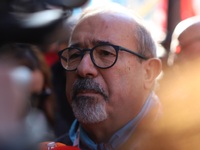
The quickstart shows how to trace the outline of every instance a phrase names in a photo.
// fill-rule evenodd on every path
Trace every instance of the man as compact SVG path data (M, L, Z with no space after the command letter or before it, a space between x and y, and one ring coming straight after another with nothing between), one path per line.
M149 33L137 18L135 18L131 12L121 6L112 4L111 7L107 6L86 10L83 14L72 32L71 39L69 43L69 47L59 52L62 65L67 71L67 78L66 85L67 97L72 107L74 114L77 119L72 125L69 134L74 146L78 146L83 150L94 150L99 149L103 150L110 149L114 150L119 149L134 149L137 145L136 141L129 142L130 139L137 139L139 135L137 131L141 125L147 127L157 118L160 112L160 106L158 100L152 91L156 78L161 70L161 61L156 58L156 46Z
M199 16L195 16L184 20L179 23L178 24L175 28L172 37L172 41L170 47L170 53L168 61L168 64L171 66L178 63L185 63L185 62L193 60L199 57L199 53L200 53L199 49L200 43L200 29L199 31L200 25L200 18Z

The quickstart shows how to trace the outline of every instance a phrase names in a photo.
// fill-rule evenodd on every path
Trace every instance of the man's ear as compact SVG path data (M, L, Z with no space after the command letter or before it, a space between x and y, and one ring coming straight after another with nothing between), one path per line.
M148 89L152 88L155 82L156 77L160 74L162 68L162 64L160 59L156 58L153 58L149 59L143 62L145 74L144 75L144 86L147 90Z

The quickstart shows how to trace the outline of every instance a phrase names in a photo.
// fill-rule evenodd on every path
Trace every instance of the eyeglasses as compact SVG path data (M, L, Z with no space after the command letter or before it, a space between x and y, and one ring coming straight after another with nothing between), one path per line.
M95 66L102 69L106 69L111 67L116 63L118 56L118 54L119 50L127 52L132 54L142 59L147 60L148 58L140 54L125 48L120 46L115 45L108 43L102 43L104 44L100 44L90 49L88 48L82 49L75 47L72 46L58 52L62 66L68 71L72 71L76 70L82 59L83 58L86 51L89 51L90 57L92 61Z

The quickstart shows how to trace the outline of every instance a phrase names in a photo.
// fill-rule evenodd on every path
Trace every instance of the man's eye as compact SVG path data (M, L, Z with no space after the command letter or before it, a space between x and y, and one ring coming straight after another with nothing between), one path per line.
M112 55L112 53L106 50L100 50L99 53L101 56L107 56Z
M73 60L79 58L81 55L80 51L79 51L76 49L70 49L68 52L68 56L69 60Z
M72 60L77 58L80 57L80 53L74 53L69 55L69 59L71 59Z
M99 56L104 57L109 57L117 55L116 54L115 50L111 49L100 48L102 49L97 49L96 52Z

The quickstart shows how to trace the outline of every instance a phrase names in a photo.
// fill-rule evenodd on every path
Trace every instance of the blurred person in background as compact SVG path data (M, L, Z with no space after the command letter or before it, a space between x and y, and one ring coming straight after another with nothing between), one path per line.
M30 108L26 115L26 123L29 130L33 139L38 140L51 140L55 138L54 131L54 125L55 119L54 121L55 105L55 99L52 87L50 69L47 64L41 51L35 46L29 44L19 43L8 43L0 47L0 55L1 61L7 62L11 63L12 61L17 66L22 66L28 68L30 71L30 82L29 87L27 91L29 93L29 97L26 103L30 103Z
M193 67L196 62L197 65L197 63L200 58L199 56L200 52L200 24L200 16L195 16L186 19L178 23L174 30L172 35L172 39L170 45L170 50L167 62L168 66L164 71L164 75L162 80L160 81L161 85L161 87L165 86L166 82L171 79L175 80L175 77L179 78L183 78L186 77L184 73L193 71L191 70L193 69L189 69Z
M14 64L10 63L10 64L3 62L0 59L0 85L1 83L0 90L0 149L3 150L12 150L17 149L26 150L30 145L27 133L24 128L25 128L25 121L24 121L28 110L30 106L27 100L28 100L29 96L28 92L31 75L28 69L24 67L15 66Z
M60 63L58 55L58 51L67 47L70 35L72 30L76 23L77 18L74 16L70 16L70 17L64 20L62 26L61 24L59 30L52 35L53 36L48 38L48 39L52 38L53 39L48 42L44 43L38 46L41 50L49 67L51 68L52 77L53 87L55 91L56 101L56 107L57 107L55 115L55 133L57 137L61 136L66 132L70 129L69 128L74 120L74 116L71 108L67 100L66 95L65 84L66 86L66 72L62 67Z
M75 25L77 18L74 16L70 16L70 17L63 20L63 23L57 31L48 38L47 42L44 43L37 46L41 49L41 50L49 67L51 68L52 77L53 87L55 91L56 101L56 106L57 108L55 114L55 133L57 137L61 136L64 133L68 131L74 119L74 116L71 107L70 107L66 97L65 82L66 84L66 72L62 67L60 63L58 55L58 51L67 47L70 35L72 30Z
M86 3L87 3L87 0L56 0L58 1L50 0L32 0L28 1L18 0L20 1L12 0L9 1L5 0L0 1L0 31L1 35L0 42L1 45L7 44L11 42L16 42L32 44L39 46L40 50L44 50L40 46L44 44L51 43L58 39L59 33L59 29L62 25L63 21L67 19L71 15L74 8L80 7ZM44 98L50 93L48 87L41 92L39 84L35 85L36 82L32 82L33 89L32 94L32 99L37 99L40 97ZM45 101L38 103L38 101L34 101L33 104L40 108L45 106L45 112L48 112L48 119L52 124L53 114L53 109L48 109L52 107L46 107ZM35 71L32 75L35 79L43 81L44 80L42 76L40 71ZM9 52L12 53L12 50Z
M170 66L183 63L190 62L194 60L199 58L200 50L199 51L200 43L200 16L193 16L195 17L191 17L182 21L176 26L172 35L172 39L170 47L170 52L168 60L168 65Z
M167 84L168 80L173 79L176 77L185 77L184 73L186 68L190 73L190 67L192 67L191 63L192 64L199 59L200 59L200 48L199 50L200 44L200 16L195 16L186 19L178 23L174 30L172 35L172 39L170 45L170 51L167 59L167 63L168 67L165 67L162 79L160 81L160 88L161 88Z
M159 149L182 150L186 150L191 149L196 150L200 149L199 138L200 140L200 108L199 110L200 102L200 91L199 93L200 85L200 70L198 69L200 65L200 16L195 16L184 20L177 24L173 32L172 36L172 40L170 46L170 52L168 62L169 67L164 70L164 74L163 78L159 81L160 87L157 93L163 105L163 111L165 112L155 132L154 136L148 141L147 148L155 150ZM150 144L155 142L151 140L157 140L161 144L157 145Z
M66 93L66 87L65 89L66 83L66 71L65 71L60 63L59 59L57 59L51 67L52 74L52 78L54 89L55 90L57 99L56 98L57 106L58 107L56 113L55 132L56 136L60 136L67 132L75 118L73 114L72 110L67 100ZM61 35L60 33L60 37L58 40L59 46L58 44L58 49L54 50L54 52L56 55L57 56L58 51L67 47L70 35L73 28L74 27L77 20L76 17L72 16L66 20L63 25Z
M0 84L1 82L0 91L0 149L3 150L28 150L26 149L34 150L35 139L30 136L31 131L29 129L26 124L26 118L31 106L30 105L30 93L31 75L31 71L27 67L18 65L16 61L8 59L0 54ZM0 52L8 50L8 46L0 46Z

